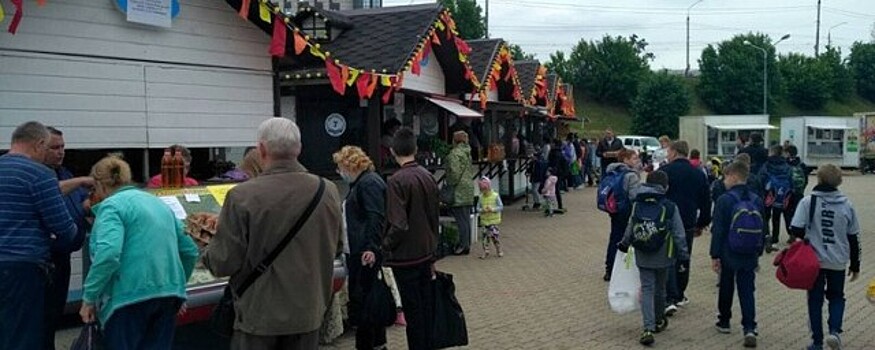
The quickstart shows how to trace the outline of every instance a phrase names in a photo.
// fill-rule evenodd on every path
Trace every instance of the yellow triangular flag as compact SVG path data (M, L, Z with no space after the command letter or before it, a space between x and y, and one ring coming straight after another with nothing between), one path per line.
M349 71L349 76L346 82L347 86L353 86L356 82L360 74L360 70L350 68Z
M271 23L271 10L269 6L264 2L261 2L259 6L259 15L260 17L264 22Z
M384 86L391 86L392 84L390 77L391 76L386 75L382 75L381 78L381 85Z
M318 57L324 60L326 58L325 54L320 51L322 50L320 50L314 46L311 46L310 48L310 52L313 56Z
M2 22L4 20L5 16L4 10L1 2L0 4L0 22Z

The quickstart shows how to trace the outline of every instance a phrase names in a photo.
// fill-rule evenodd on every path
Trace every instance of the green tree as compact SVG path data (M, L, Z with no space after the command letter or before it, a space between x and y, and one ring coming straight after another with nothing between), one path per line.
M869 43L855 42L852 47L848 63L856 83L857 92L863 97L871 101L875 101L875 43Z
M820 54L818 58L825 65L829 68L832 74L833 78L831 91L833 99L839 101L846 101L854 94L854 79L846 61L842 59L841 50L834 47L827 46L826 51Z
M486 33L486 27L482 13L482 8L477 4L475 0L440 0L441 4L450 11L456 24L460 37L466 40L479 39L484 38Z
M515 44L509 44L509 49L512 55L514 61L530 60L534 60L535 58L534 54L530 54L525 52L519 45Z
M664 70L660 72L649 74L639 88L638 93L631 106L631 110L633 114L632 133L651 136L668 135L673 138L677 136L678 130L679 117L688 114L690 107L690 94L683 80L680 76L670 74Z
M806 56L796 53L792 53L788 55L780 57L777 65L780 72L789 101L796 106L805 110L817 110L822 109L832 96L833 91L833 72L824 60Z
M568 60L569 67L573 67L570 73L570 80L577 86L583 89L586 94L601 102L610 102L628 106L634 98L637 92L639 83L650 73L649 61L653 59L653 54L646 52L647 41L634 35L627 38L619 36L615 37L606 35L599 41L589 41L581 40L573 49Z
M719 114L755 114L762 113L763 77L763 58L762 51L744 42L748 42L765 50L768 75L768 100L770 105L774 105L772 96L779 96L781 89L780 75L775 66L775 51L770 39L767 35L750 33L743 35L737 35L731 39L720 43L716 46L708 45L703 51L699 60L700 72L700 81L697 89L700 96L710 109Z
M572 66L569 61L566 57L564 52L560 51L556 51L556 52L550 55L550 60L544 64L551 72L555 72L563 81L568 82L573 82L573 77Z

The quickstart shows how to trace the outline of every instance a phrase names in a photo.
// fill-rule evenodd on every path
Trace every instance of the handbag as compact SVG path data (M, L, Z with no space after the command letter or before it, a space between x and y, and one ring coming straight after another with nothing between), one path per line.
M312 214L322 197L324 192L325 186L324 180L320 178L320 183L318 189L302 215L292 227L283 239L243 280L241 284L236 289L236 293L230 283L224 289L223 295L218 303L213 310L210 321L212 330L216 333L222 336L229 337L233 336L233 326L236 319L236 312L234 306L235 299L234 294L239 298L243 295L248 288L262 275L266 272L268 268L297 234Z
M373 283L369 292L364 298L361 310L359 325L365 324L386 327L393 325L396 319L396 303L391 290L381 269L377 274L377 278Z
M102 335L100 331L98 323L91 323L86 325L81 329L79 337L71 344L70 350L98 350L103 349L102 342Z
M820 263L816 252L807 240L795 242L780 252L774 259L773 264L776 268L776 278L783 284L789 288L794 289L808 290L813 287L820 272ZM816 206L817 197L812 195L809 209L809 226L813 219Z
M441 187L439 193L440 202L449 205L453 205L455 202L455 186L451 185L445 181Z
M468 345L468 335L464 312L455 295L455 287L452 274L437 271L435 279L433 280L434 296L434 309L433 336L432 343L435 349L439 349L451 347L464 346Z

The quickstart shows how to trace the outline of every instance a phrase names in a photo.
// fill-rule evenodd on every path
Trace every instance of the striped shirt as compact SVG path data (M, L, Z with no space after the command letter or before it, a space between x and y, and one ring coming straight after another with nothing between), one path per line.
M77 228L67 209L55 175L49 168L22 155L8 154L0 157L0 262L25 262L44 263L49 260L51 244L70 245L77 232ZM56 236L57 242L53 242L51 238L52 233Z

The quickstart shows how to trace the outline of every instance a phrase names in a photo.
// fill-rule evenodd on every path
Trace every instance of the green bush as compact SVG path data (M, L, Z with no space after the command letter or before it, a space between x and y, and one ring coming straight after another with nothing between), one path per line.
M631 131L636 134L653 136L668 135L673 138L677 136L678 128L678 118L688 113L690 108L690 94L681 77L675 75L671 75L666 71L650 74L648 78L641 84L637 96L632 104L633 122Z

